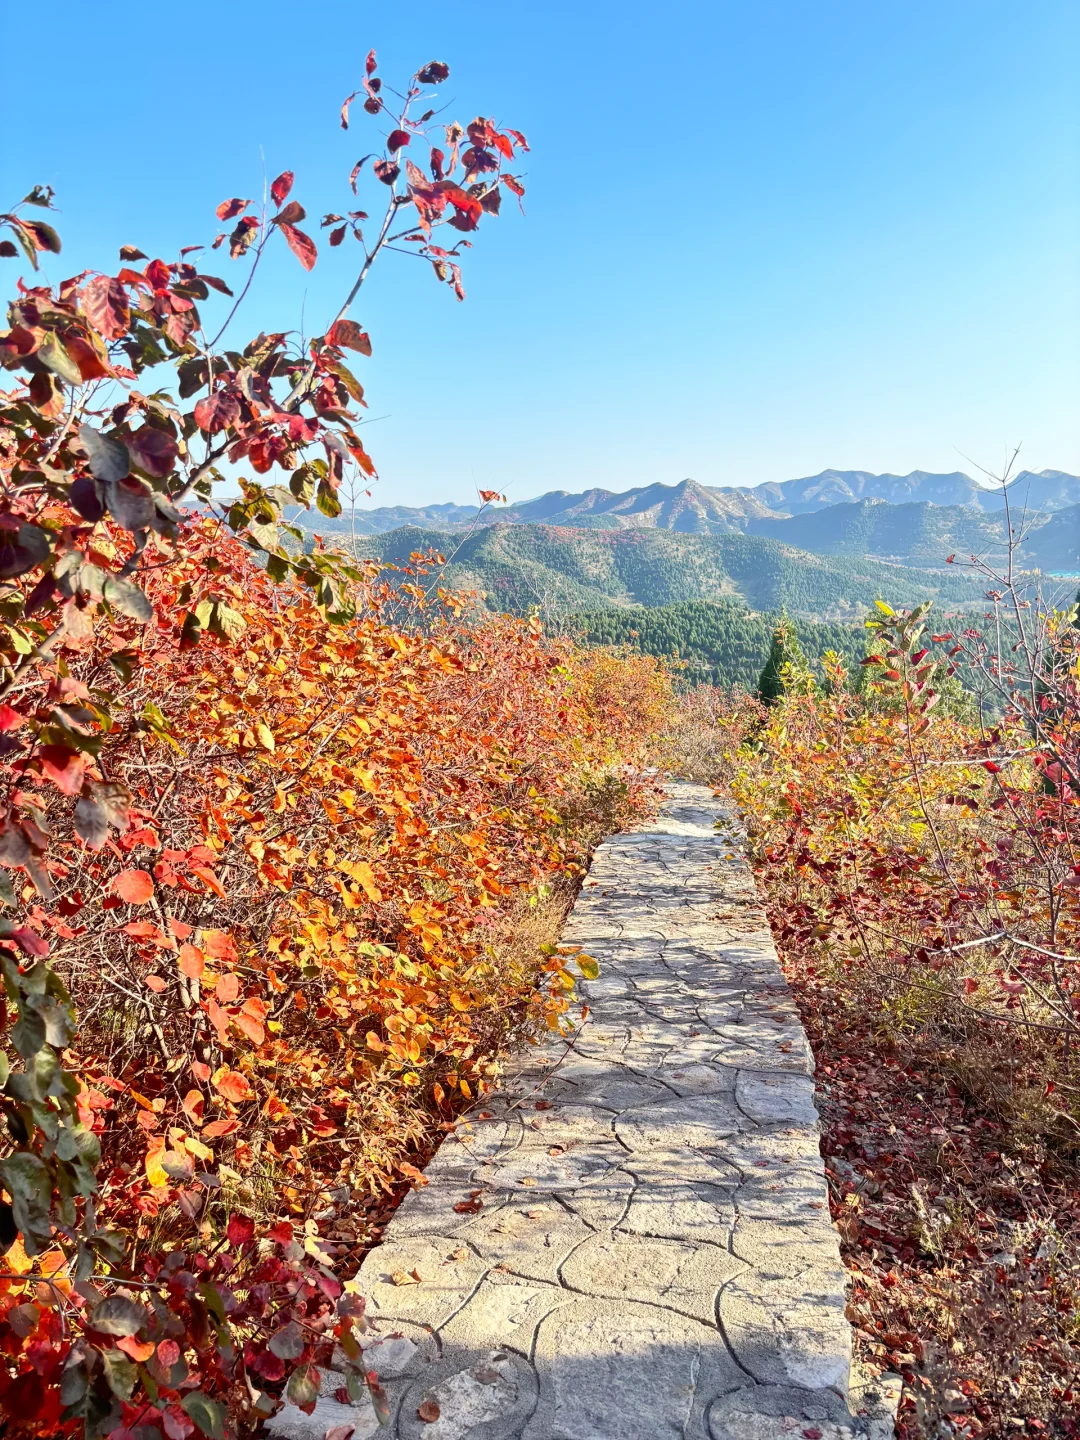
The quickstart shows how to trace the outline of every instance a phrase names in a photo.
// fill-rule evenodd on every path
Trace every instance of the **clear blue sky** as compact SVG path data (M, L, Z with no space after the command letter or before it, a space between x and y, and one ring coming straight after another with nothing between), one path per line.
M416 261L388 256L357 313L373 335L374 358L359 361L375 423L366 435L382 474L373 504L469 500L479 485L522 499L549 489L612 488L693 477L707 484L750 484L836 468L970 470L964 454L990 467L1017 441L1028 466L1080 470L1080 86L1080 7L1072 0L696 0L668 5L558 0L464 9L415 0L407 5L229 0L160 7L55 0L46 7L7 6L0 27L6 73L37 75L7 120L0 195L17 198L34 182L56 187L65 249L53 279L85 266L114 267L121 242L172 258L179 245L213 238L213 207L228 195L259 195L265 174L296 170L295 195L313 216L347 205L347 170L374 143L359 105L349 134L338 129L337 112L373 44L389 78L440 57L453 68L444 92L463 123L479 111L528 134L526 218L511 205L482 228L466 266L467 301L459 306ZM283 249L249 304L247 331L325 326L357 260L355 248L324 252L310 276Z

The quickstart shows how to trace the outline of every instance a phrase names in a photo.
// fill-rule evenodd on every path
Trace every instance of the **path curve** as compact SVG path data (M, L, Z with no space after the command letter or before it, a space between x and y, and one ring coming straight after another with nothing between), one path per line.
M830 1218L813 1095L812 1058L779 964L732 815L705 787L675 782L658 818L601 844L563 936L599 960L600 978L581 986L592 1013L570 1043L554 1039L513 1069L503 1091L444 1143L427 1169L428 1185L407 1197L358 1276L377 1337L364 1353L391 1395L391 1424L380 1432L370 1407L343 1406L330 1397L339 1380L330 1374L313 1417L289 1408L270 1423L278 1435L321 1438L331 1425L353 1425L355 1440L378 1434L409 1440L777 1440L890 1435L893 1425L877 1391L852 1387L844 1271ZM414 1271L421 1283L393 1283Z

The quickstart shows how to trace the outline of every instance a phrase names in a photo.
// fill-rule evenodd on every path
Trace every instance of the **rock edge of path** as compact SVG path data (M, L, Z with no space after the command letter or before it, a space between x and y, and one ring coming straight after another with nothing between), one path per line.
M601 844L562 938L598 959L601 977L580 987L592 1013L570 1040L555 1037L519 1062L504 1087L445 1141L427 1169L428 1185L409 1194L359 1273L373 1332L364 1356L388 1391L392 1418L381 1431L371 1405L347 1406L332 1397L340 1378L328 1373L313 1416L287 1406L267 1427L288 1440L321 1440L328 1427L352 1426L354 1440L381 1434L404 1440L840 1440L891 1436L898 1392L889 1378L862 1385L852 1375L845 1274L829 1213L809 1051L730 812L704 787L672 782L658 818ZM421 1283L393 1282L414 1269Z

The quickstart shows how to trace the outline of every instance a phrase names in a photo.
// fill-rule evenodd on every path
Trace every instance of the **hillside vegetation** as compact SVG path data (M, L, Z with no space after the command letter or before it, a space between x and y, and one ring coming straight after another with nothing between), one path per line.
M769 700L699 689L686 696L679 754L692 772L725 786L744 815L775 938L813 1048L833 1216L851 1278L849 1309L860 1357L869 1366L903 1373L900 1440L1003 1440L1016 1434L1080 1436L1080 975L1080 633L1075 614L1032 607L998 583L1016 628L1003 644L997 626L930 629L925 613L896 613L882 603L870 631L873 662L856 676L832 664L827 691L791 667ZM944 700L959 676L968 687L997 696L997 720L977 725Z
M660 529L586 530L534 525L495 525L480 528L465 535L407 527L384 535L356 538L357 553L401 565L415 552L438 551L449 558L439 584L482 593L489 608L523 614L537 607L546 615L631 606L662 606L702 600L740 599L752 609L767 612L787 608L792 614L839 621L862 616L881 594L890 594L912 604L929 600L948 605L977 604L985 589L977 577L953 570L920 571L873 560L812 555L768 538L737 533L710 535L686 534Z
M691 602L656 608L611 609L568 616L564 628L590 645L626 647L648 655L678 658L677 671L686 682L754 690L770 645L777 617L752 612L739 602ZM852 669L858 665L866 651L866 632L863 625L801 620L797 629L800 641L818 679L825 680L817 658L830 649L841 655Z

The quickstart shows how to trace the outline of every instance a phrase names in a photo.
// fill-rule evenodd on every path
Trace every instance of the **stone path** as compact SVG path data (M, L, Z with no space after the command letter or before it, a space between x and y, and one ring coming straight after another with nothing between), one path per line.
M391 1396L391 1425L380 1432L373 1411L328 1398L341 1378L328 1375L315 1415L306 1419L291 1407L270 1423L278 1435L319 1437L332 1425L353 1425L355 1440L379 1433L401 1440L834 1440L893 1434L883 1390L852 1385L844 1273L829 1215L813 1097L812 1060L730 817L706 788L676 782L658 820L602 844L563 937L597 958L602 975L582 987L592 1012L571 1042L556 1040L531 1053L501 1093L444 1143L426 1172L430 1183L407 1198L359 1275L377 1337L365 1352Z

